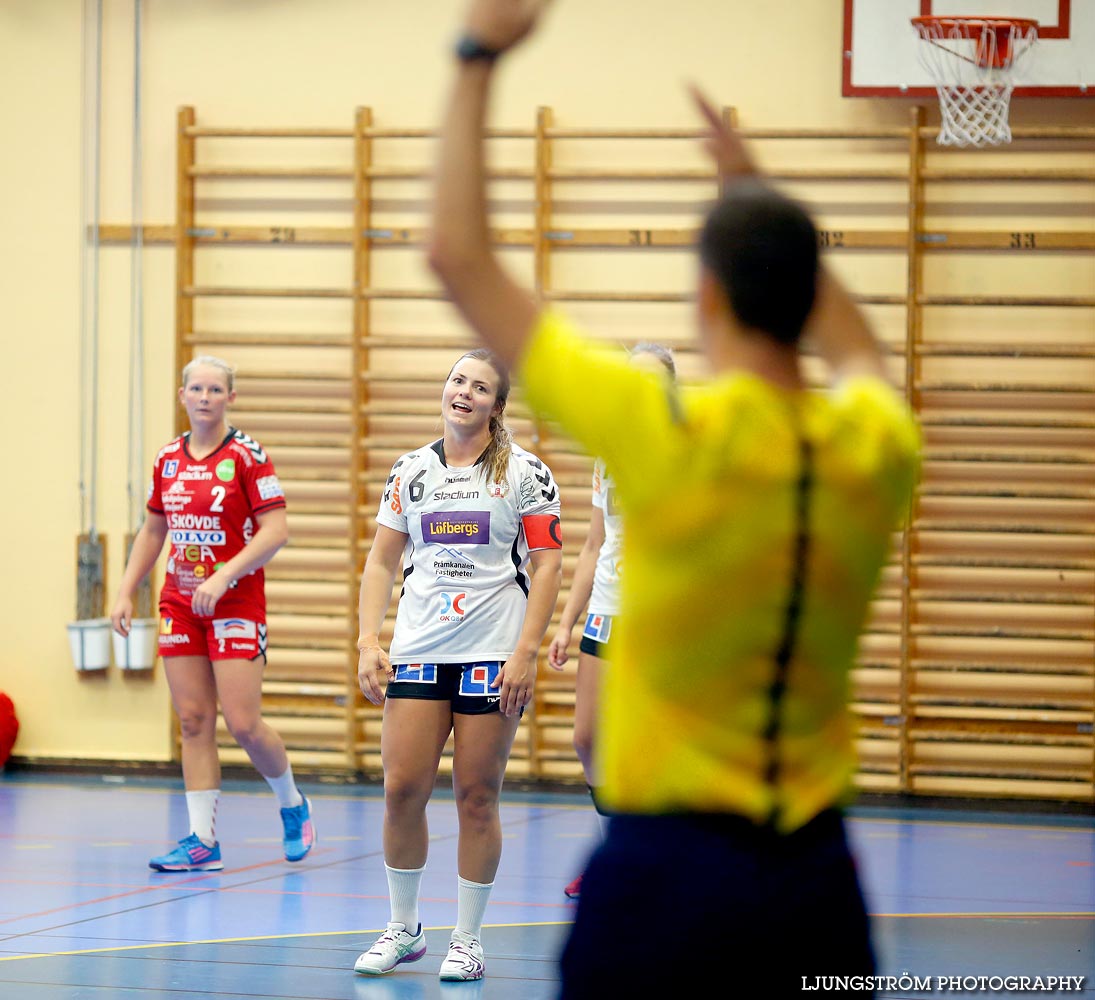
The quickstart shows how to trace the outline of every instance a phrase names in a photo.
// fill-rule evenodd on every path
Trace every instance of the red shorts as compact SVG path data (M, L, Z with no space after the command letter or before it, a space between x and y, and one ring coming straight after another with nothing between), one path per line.
M267 632L264 607L231 605L223 610L219 605L212 618L195 615L186 596L170 595L161 598L158 649L161 657L184 656L202 656L214 660L244 659L251 660L266 656Z

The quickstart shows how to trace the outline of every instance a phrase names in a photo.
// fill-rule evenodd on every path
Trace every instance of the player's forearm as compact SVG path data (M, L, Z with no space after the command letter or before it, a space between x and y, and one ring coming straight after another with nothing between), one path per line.
M134 540L118 591L119 598L131 598L157 561L166 537L166 521L158 515L149 514Z
M515 650L534 654L540 647L556 605L562 578L562 550L544 550L533 564L533 568L524 620Z
M283 511L270 513L259 526L251 540L232 558L224 563L219 571L231 584L264 566L289 540L287 522Z
M379 559L374 559L372 551L366 561L359 588L358 614L359 620L358 646L379 644L379 635L391 600L397 568L383 565Z
M569 631L574 627L591 597L596 566L597 552L589 550L587 546L583 546L576 563L568 598L560 616L559 627Z

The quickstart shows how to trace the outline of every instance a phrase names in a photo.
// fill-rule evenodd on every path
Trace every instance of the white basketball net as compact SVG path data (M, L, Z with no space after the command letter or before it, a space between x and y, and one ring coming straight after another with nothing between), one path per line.
M1010 100L1015 84L1015 66L1027 55L1037 38L1037 25L1011 23L999 33L995 26L998 22L956 18L937 23L913 22L923 42L918 47L919 60L935 81L942 114L938 140L939 145L970 146L996 145L1012 141L1008 120Z

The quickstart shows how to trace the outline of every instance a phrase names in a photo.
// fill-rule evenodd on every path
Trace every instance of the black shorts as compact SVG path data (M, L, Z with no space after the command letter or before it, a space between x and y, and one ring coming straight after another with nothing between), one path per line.
M607 835L584 871L577 913L561 960L562 1000L602 1000L606 996L648 996L653 968L664 968L674 996L697 997L708 996L712 965L693 954L669 954L661 967L651 955L651 933L678 915L687 914L688 926L704 950L726 949L737 958L728 980L736 997L788 997L801 995L803 979L823 975L872 976L875 968L867 914L840 813L830 809L794 833L783 836L740 817L698 815L612 816ZM871 990L847 991L859 996L873 995Z
M386 698L402 698L449 702L455 714L475 715L499 712L501 688L491 687L503 665L502 660L447 664L393 664L394 676L387 684Z
M591 613L587 615L579 648L581 652L603 659L607 659L609 654L609 641L614 616Z

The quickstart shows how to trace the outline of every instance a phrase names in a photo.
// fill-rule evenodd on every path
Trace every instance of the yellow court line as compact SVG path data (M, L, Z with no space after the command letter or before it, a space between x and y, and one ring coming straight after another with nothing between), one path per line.
M24 960L113 953L140 950L148 950L197 945L211 945L285 940L301 938L318 938L347 935L360 935L367 936L381 933L385 928L320 932L315 932L187 941L159 942L136 945L41 953L0 957L0 963ZM495 929L556 926L565 926L573 921L520 922L495 924L485 924L484 927ZM427 931L453 930L452 926L422 927Z

